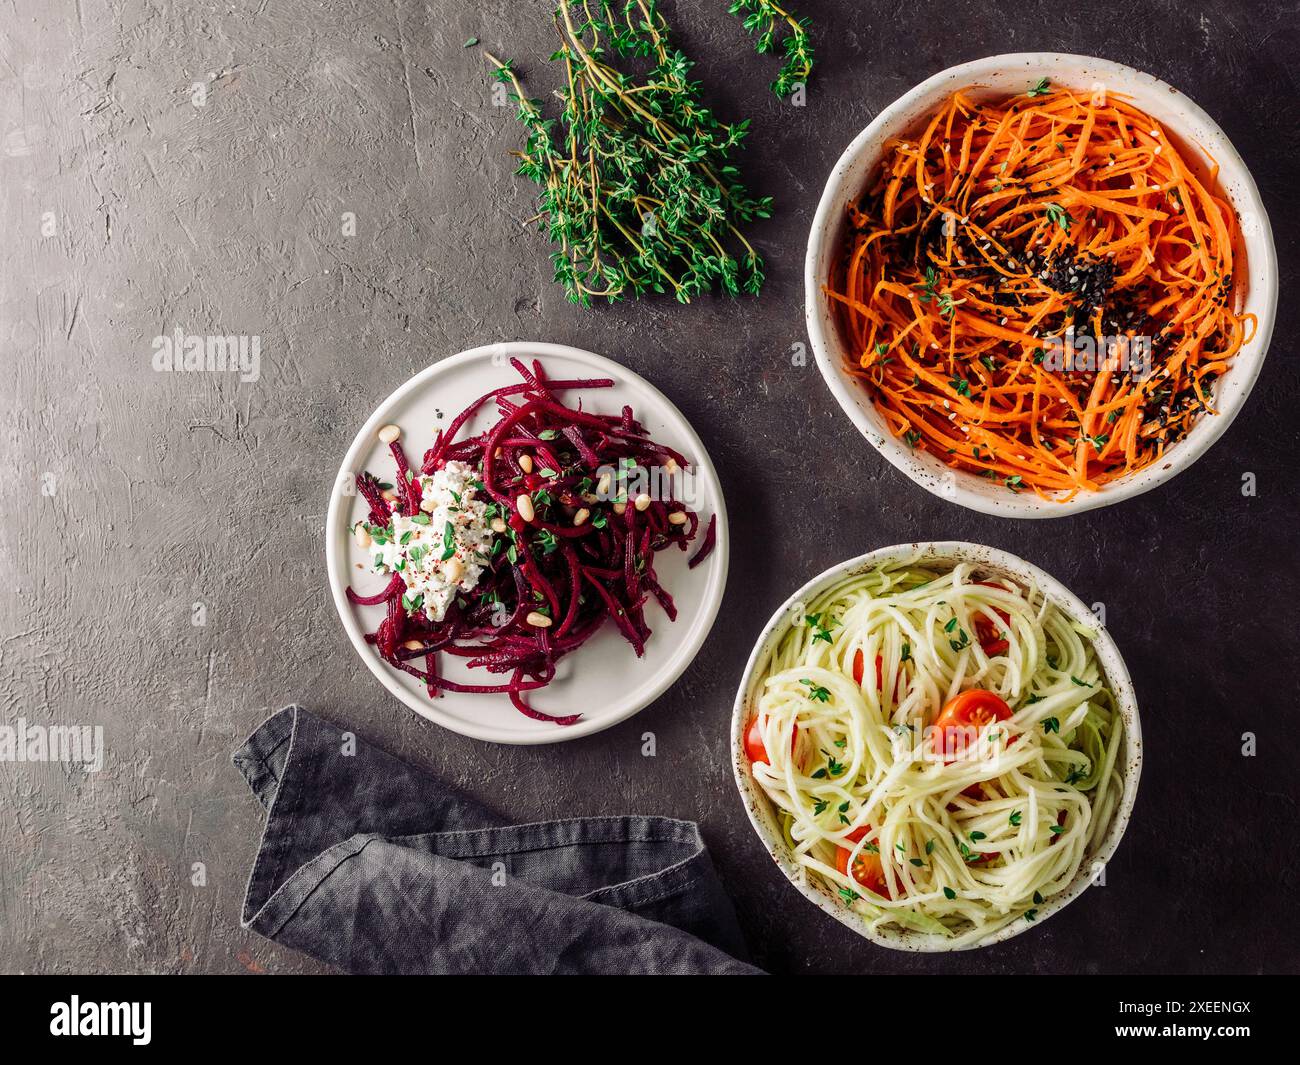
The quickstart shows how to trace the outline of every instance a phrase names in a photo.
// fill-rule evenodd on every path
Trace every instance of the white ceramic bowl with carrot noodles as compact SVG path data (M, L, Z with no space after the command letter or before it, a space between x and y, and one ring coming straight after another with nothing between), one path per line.
M832 170L813 223L805 265L807 327L818 365L834 396L861 432L888 461L928 491L982 512L1012 517L1055 517L1104 506L1151 489L1192 464L1227 429L1247 400L1269 345L1277 305L1278 267L1268 218L1248 168L1216 123L1185 95L1155 77L1107 60L1056 53L1017 53L976 60L937 73L890 105L853 141Z
M1135 694L1122 656L1104 626L1079 598L1041 569L1005 551L963 542L928 542L882 548L831 568L799 589L772 616L749 658L734 705L731 726L732 770L749 819L777 865L802 895L849 928L880 946L918 952L944 952L988 946L1037 927L1103 877L1133 811L1141 769L1142 737Z

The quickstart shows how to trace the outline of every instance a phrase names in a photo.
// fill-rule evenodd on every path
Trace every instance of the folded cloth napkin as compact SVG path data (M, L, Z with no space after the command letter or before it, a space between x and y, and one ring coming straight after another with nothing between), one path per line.
M247 888L241 924L268 938L353 973L440 973L737 974L759 972L739 959L745 952L734 913L694 823L655 817L580 818L512 826L430 777L294 705L273 714L232 758L267 813L266 828Z

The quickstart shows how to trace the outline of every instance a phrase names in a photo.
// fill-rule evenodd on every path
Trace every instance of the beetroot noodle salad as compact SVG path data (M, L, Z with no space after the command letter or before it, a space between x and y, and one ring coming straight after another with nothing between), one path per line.
M579 648L610 619L639 658L652 634L645 609L652 598L670 621L676 619L675 601L656 576L655 554L674 546L684 551L699 537L688 564L692 570L715 546L716 516L710 517L702 532L699 515L675 497L690 468L686 456L651 439L630 406L615 415L593 413L564 403L559 394L613 387L610 379L548 380L539 361L509 360L522 379L482 395L439 432L416 470L408 460L397 425L378 430L396 465L395 483L384 483L368 471L356 476L356 486L370 513L351 528L358 547L370 554L373 573L388 579L383 589L366 596L348 587L348 600L358 606L385 606L386 616L366 639L387 663L423 681L431 698L447 691L505 695L527 717L563 725L575 724L581 714L551 716L530 707L525 696L554 680L557 660ZM454 656L498 679L477 685L454 682L439 672L440 655ZM491 403L497 420L484 432L457 440L474 415Z

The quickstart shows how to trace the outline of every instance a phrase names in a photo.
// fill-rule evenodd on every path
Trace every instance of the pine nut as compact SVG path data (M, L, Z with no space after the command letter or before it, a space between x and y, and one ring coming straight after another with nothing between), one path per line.
M600 477L596 487L596 494L602 497L607 495L611 484L611 474L607 472Z
M526 622L531 626L538 628L549 628L552 624L552 618L535 611L529 613L526 617Z
M575 527L581 526L590 518L590 510L586 508L580 508L574 516L573 523Z
M521 454L518 459L518 464L525 473L532 473L534 466L533 460L529 454Z
M358 524L354 530L354 534L357 545L363 549L368 549L372 544L372 538L364 524Z
M421 499L420 506L420 510L431 514L437 507L437 502L432 496L426 496Z
M391 503L396 501L398 497L395 491L391 489L385 489L381 494L383 499Z
M377 435L381 441L386 444L391 444L399 440L401 436L401 431L399 427L392 424L382 426Z
M668 514L668 523L675 525L685 525L688 519L685 512L680 511L676 511Z
M670 476L680 471L680 467L674 458L669 457L663 466L663 470Z
M404 642L403 647L407 650L417 650L423 647L424 645L420 640L414 639L409 639Z
M519 495L516 501L516 508L521 518L526 522L530 523L534 521L535 517L535 510L530 496L527 493Z
M642 512L648 509L651 503L651 499L648 494L642 493L636 497L634 504L637 511Z
M490 526L493 532L500 534L504 534L507 529L507 524L503 519L498 517L493 519Z
M615 514L620 516L625 513L627 505L625 501L614 503L612 508Z
M445 578L452 583L458 583L463 575L464 567L460 559L455 556L446 560L442 567Z

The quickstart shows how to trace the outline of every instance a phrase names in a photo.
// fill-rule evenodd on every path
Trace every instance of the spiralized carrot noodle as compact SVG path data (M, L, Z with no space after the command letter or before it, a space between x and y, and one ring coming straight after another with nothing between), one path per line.
M852 365L896 436L958 468L1059 501L1096 489L1158 461L1211 405L1213 384L1255 329L1254 315L1240 313L1243 286L1234 286L1234 250L1241 247L1235 211L1217 189L1217 166L1199 176L1159 124L1119 96L1057 90L1041 82L1031 92L988 103L959 91L928 118L917 137L889 142L873 183L849 210L849 235L825 291L833 301ZM1118 357L1127 342L1131 356L1141 356L1141 339L1105 345L1105 338L1150 338L1149 370L1139 357ZM1087 362L1083 337L1101 344L1096 366ZM1058 356L1068 336L1083 368Z

